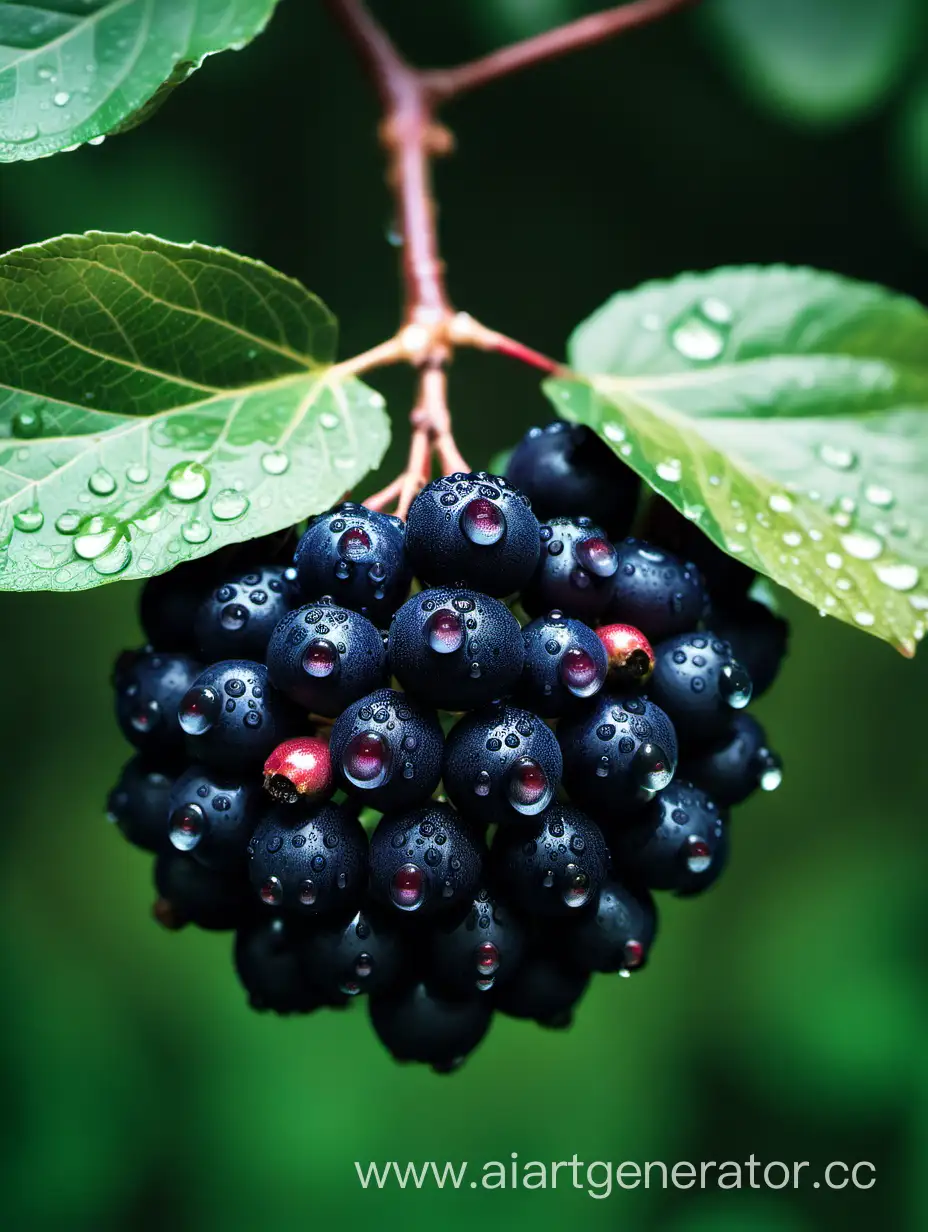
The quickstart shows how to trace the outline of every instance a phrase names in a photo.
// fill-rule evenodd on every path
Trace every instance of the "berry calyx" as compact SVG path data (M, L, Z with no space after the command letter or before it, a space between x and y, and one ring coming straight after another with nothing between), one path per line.
M274 800L294 804L302 798L313 802L327 799L335 788L328 743L319 737L294 737L282 743L269 755L264 765L264 787Z

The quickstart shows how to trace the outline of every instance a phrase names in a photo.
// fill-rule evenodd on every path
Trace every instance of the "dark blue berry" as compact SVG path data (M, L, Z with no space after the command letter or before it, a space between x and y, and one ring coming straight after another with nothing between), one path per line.
M247 844L256 824L258 811L264 802L260 779L225 776L196 765L186 770L176 781L171 789L168 807L170 841L177 850L191 853L201 863L218 868L231 867L243 862Z
M428 970L430 984L450 996L461 997L472 995L475 989L484 993L504 984L516 974L526 948L525 930L518 917L506 906L494 899L486 889L480 891L462 918L458 914L436 920L429 934L429 955Z
M734 659L729 644L710 632L681 634L655 646L655 666L648 687L649 694L670 716L682 741L694 745L707 745L720 739L726 731L733 713L747 705L752 695L751 679L744 667Z
M186 854L173 849L157 855L154 868L154 878L158 897L152 913L162 926L174 930L189 924L208 930L230 930L253 918L256 910L253 891L242 868L219 870L209 868Z
M135 747L150 757L176 757L184 747L184 736L177 722L178 705L202 670L202 665L188 656L163 652L123 652L117 662L114 672L117 720L124 735Z
M567 964L561 958L555 937L542 933L535 941L513 978L503 985L494 996L496 1008L505 1015L521 1019L531 1019L550 1029L565 1029L572 1023L574 1008L586 990L590 979L589 973Z
M280 1014L308 1013L329 1002L320 989L310 978L303 961L302 945L307 933L305 923L298 917L276 914L250 922L237 930L234 948L234 962L237 973L252 1009Z
M620 814L638 809L670 783L676 767L678 750L674 726L664 711L645 698L600 692L591 704L567 716L559 725L558 738L563 756L565 786L573 801L603 822L618 820Z
M400 974L404 955L403 940L389 916L375 907L366 906L347 919L323 920L307 935L302 947L302 956L314 985L327 997L374 994L389 988Z
M755 573L741 561L723 551L713 543L695 522L683 516L665 499L655 494L649 502L642 525L641 538L651 543L661 545L680 559L693 562L702 574L711 596L715 599L730 601L744 597L754 580Z
M538 523L526 498L503 478L480 473L459 473L428 483L414 499L407 518L406 548L417 576L431 586L462 584L497 597L515 592L530 578L539 554Z
M701 574L694 564L687 563L663 549L637 539L627 539L616 545L618 566L614 576L612 593L606 608L606 620L630 624L638 629L653 643L694 628L706 617L708 610L708 595Z
M264 660L268 644L275 627L296 601L294 586L285 577L285 565L266 565L226 575L214 585L200 603L196 613L194 627L197 646L204 661L237 658Z
M350 703L384 684L386 676L386 653L382 635L366 617L336 604L327 596L318 602L301 607L287 614L274 631L267 650L268 675L270 682L304 709L324 716L335 717Z
M723 607L713 614L713 629L719 637L729 642L734 656L746 669L751 678L753 686L752 698L756 699L765 693L775 681L788 649L789 623L760 601L745 600L741 603Z
M610 599L617 563L615 549L603 530L588 517L556 517L540 527L540 555L536 569L523 588L521 597L524 608L531 616L540 616L554 610L592 624L602 616Z
M327 802L319 805L272 803L266 806L248 847L250 879L264 905L310 916L355 909L366 884L368 864L368 844L365 832L359 821L341 805Z
M522 629L525 657L524 667L516 692L517 699L539 715L552 718L563 714L576 699L592 697L603 687L608 668L608 656L601 640L589 626L554 610L546 616L536 619Z
M371 837L370 891L373 897L389 909L422 917L449 911L472 900L481 882L485 857L485 842L449 805L431 801L421 808L384 816Z
M212 665L198 675L180 701L176 714L185 735L187 753L191 759L217 770L240 773L259 772L271 751L285 739L301 730L300 716L292 702L268 684L266 666L247 660L226 660Z
M694 751L681 765L681 775L708 793L720 807L729 807L741 803L759 788L769 791L776 790L782 780L782 764L780 759L769 747L764 730L751 714L743 712L732 715L726 731L718 744L707 749Z
M423 1062L439 1072L452 1072L476 1048L486 1034L492 1017L492 1007L488 999L477 994L466 999L451 999L429 988L421 981L407 983L401 980L393 988L369 999L371 1022L378 1037L397 1062Z
M541 428L531 428L514 449L506 469L509 480L528 497L538 518L544 520L560 516L587 516L605 528L610 535L627 534L637 506L640 487L639 479L595 433L585 426L556 421Z
M362 613L378 626L384 627L408 593L413 573L406 557L404 526L399 519L348 501L315 518L299 541L294 560L303 597L311 603L323 595L332 596L335 602Z
M169 838L169 800L174 774L154 767L139 753L123 766L118 782L110 792L107 803L108 816L129 842L143 849L156 853L168 850L171 846Z
M604 882L595 901L595 908L581 914L572 928L562 936L564 957L566 961L582 970L612 973L627 973L645 966L657 929L657 911L649 890L642 888L630 889L611 876Z
M600 827L577 808L555 801L538 817L523 825L503 828L496 834L491 853L492 879L498 893L518 909L529 915L547 917L567 917L587 906L598 894L609 868L609 855Z
M507 695L518 679L524 655L520 626L507 607L497 600L473 591L444 588L423 591L411 597L398 611L389 630L390 668L404 689L432 705L453 711L471 709Z
M148 641L154 649L194 655L197 651L194 623L199 604L216 579L219 565L215 555L200 559L181 563L172 569L147 580L141 592L139 608L140 621Z
M669 890L689 894L701 891L713 883L721 871L727 842L726 825L719 807L703 791L684 781L678 779L664 791L630 824L617 829L609 836L617 875L632 884L655 890Z
M331 733L330 751L333 770L340 786L367 806L382 811L414 807L428 799L437 787L441 774L443 734L434 711L422 707L406 694L389 689L380 689L354 702L337 717Z
M517 823L541 813L551 802L561 777L562 761L556 738L550 728L533 713L515 706L500 703L466 715L450 731L446 745L443 772L444 788L456 807L466 816L483 825Z

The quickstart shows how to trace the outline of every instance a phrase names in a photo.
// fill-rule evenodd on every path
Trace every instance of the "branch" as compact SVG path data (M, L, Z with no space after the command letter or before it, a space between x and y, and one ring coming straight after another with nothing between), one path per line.
M443 102L490 82L578 50L596 45L626 31L650 22L699 0L636 0L607 10L581 18L554 29L503 48L478 59L455 67L424 72L421 77L435 103Z

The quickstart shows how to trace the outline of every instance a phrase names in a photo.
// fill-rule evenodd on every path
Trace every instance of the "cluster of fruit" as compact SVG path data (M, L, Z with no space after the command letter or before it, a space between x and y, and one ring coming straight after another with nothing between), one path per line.
M164 925L236 930L235 965L253 1007L284 1013L341 1005L367 992L374 1029L395 1057L449 1070L478 1045L495 1011L563 1026L594 971L626 974L645 965L657 927L653 890L692 895L711 885L727 860L730 807L780 780L779 762L746 704L772 682L786 648L786 624L747 594L752 576L660 502L645 517L645 538L626 538L638 501L637 480L588 430L556 423L523 438L503 476L459 473L429 483L412 503L407 522L348 502L314 519L298 541L252 543L244 563L219 554L148 582L140 614L149 645L120 657L115 670L117 721L137 750L110 796L110 815L130 841L155 853L156 916Z

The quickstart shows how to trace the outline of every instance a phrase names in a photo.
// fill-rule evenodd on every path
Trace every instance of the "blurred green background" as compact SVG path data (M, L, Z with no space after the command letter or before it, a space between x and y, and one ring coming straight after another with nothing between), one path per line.
M795 633L791 662L759 713L788 766L783 789L738 811L730 872L704 900L663 902L662 934L649 970L629 981L599 976L567 1035L501 1019L465 1069L450 1079L395 1066L373 1038L362 1002L346 1014L282 1021L248 1012L232 971L228 935L167 934L150 922L150 861L107 828L102 803L127 753L112 722L108 670L118 648L139 642L135 585L117 584L76 596L2 597L4 699L0 711L6 801L0 945L5 1000L0 1067L4 1109L0 1221L26 1229L364 1227L564 1226L778 1232L876 1223L898 1230L928 1227L928 1064L925 1049L926 874L924 716L928 659L909 664L878 642L787 601ZM807 263L886 283L928 301L928 48L922 0L709 0L703 10L483 91L448 110L459 153L439 170L443 240L454 301L498 328L557 355L572 327L610 293L647 278L737 261ZM91 149L0 170L0 238L4 249L66 231L136 229L235 248L298 276L340 315L345 356L384 338L397 319L396 259L368 89L316 2L284 0L266 36L244 51L212 59L144 128ZM649 1160L811 1160L810 1178L830 1160L874 1162L878 1184L859 1190L625 1191L596 1202L562 1178L557 1191L362 1192L353 1160L506 1160ZM562 0L393 0L377 7L414 58L436 63L462 59L596 5ZM464 454L478 464L547 414L532 374L500 359L463 355L452 371L454 416ZM398 436L382 475L394 474L404 450L409 374L388 373L378 380L395 409Z

